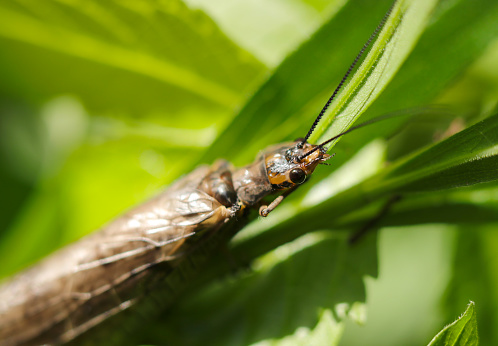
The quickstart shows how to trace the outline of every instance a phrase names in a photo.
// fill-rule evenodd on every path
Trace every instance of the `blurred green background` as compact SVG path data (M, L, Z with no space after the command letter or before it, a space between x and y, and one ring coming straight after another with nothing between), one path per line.
M302 136L353 58L389 6L390 1L280 0L276 1L208 0L162 1L0 0L0 273L0 278L13 274L52 251L96 229L135 204L142 201L201 162L222 156L239 165L248 163L265 145ZM410 221L395 222L353 249L345 244L345 232L313 233L265 255L253 264L253 271L217 281L175 306L175 310L145 332L153 344L176 340L189 345L208 340L213 344L304 344L315 336L317 344L368 345L425 345L445 325L457 318L470 300L475 300L481 344L498 344L498 232L498 186L493 182L468 188L411 196L398 210L412 212ZM297 201L330 196L399 158L443 137L451 125L459 130L497 111L498 90L498 4L493 0L440 0L417 46L386 90L364 115L370 117L399 109L436 103L449 105L458 112L458 120L428 115L404 127L382 124L344 139L334 150L337 154L330 169L322 169L288 208L266 220L258 220L240 235L242 239L300 212ZM426 205L464 204L459 213L431 222ZM313 185L330 174L334 188L323 197ZM335 315L329 322L330 307ZM490 212L481 217L484 208Z

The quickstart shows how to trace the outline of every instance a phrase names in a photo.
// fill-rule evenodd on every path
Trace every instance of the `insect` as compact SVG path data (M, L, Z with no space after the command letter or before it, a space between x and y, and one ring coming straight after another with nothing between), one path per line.
M73 340L111 317L136 305L147 291L169 276L203 242L211 236L224 230L227 223L235 222L251 209L258 208L260 216L266 217L290 194L303 184L319 165L330 159L326 145L355 128L350 129L319 144L308 144L309 137L366 49L382 27L391 13L391 8L365 44L304 138L291 142L274 145L263 151L252 164L236 169L226 160L218 160L211 166L201 166L177 181L156 197L132 210L97 232L65 248L0 286L0 339L4 345L62 343ZM270 204L264 204L263 198L275 194L280 194Z

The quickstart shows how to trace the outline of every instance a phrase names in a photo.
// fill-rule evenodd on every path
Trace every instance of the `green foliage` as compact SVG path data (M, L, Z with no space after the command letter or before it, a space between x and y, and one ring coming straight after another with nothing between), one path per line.
M439 332L429 344L429 346L436 346L440 345L447 346L463 346L478 345L478 340L477 323L475 309L475 303L471 301L466 310L462 316Z
M464 303L473 300L482 311L476 318L473 303L461 318L443 330L432 342L446 342L457 330L477 338L476 319L483 344L497 343L498 271L496 225L498 221L497 148L498 65L496 59L498 4L495 0L399 1L383 31L314 134L313 141L341 132L361 116L361 121L396 110L419 106L421 116L392 118L347 134L335 147L331 167L319 167L313 178L267 218L253 221L229 245L230 253L213 257L204 273L170 310L135 334L137 343L300 345L415 344L425 343L445 324L451 321ZM265 146L303 136L351 62L390 5L390 0L321 2L304 0L273 6L292 7L296 24L314 34L303 43L303 35L273 29L285 20L285 11L276 11L273 23L258 23L258 35L264 37L265 30L281 33L270 40L292 42L295 50L282 53L282 47L275 47L270 60L288 54L273 71L240 46L248 43L226 25L220 29L216 24L233 22L238 6L219 8L204 4L207 14L191 7L203 1L140 1L14 0L0 3L0 187L3 197L0 212L0 276L7 276L57 248L92 231L194 167L222 156L237 165L247 164ZM351 234L377 215L387 200L396 195L403 196L375 226L383 231L369 233L353 246L348 241ZM456 109L448 117L424 106L440 102ZM256 3L257 10L246 15L271 9L266 2Z
M197 152L211 142L216 130L228 120L234 106L240 103L250 86L264 71L263 65L227 39L207 16L200 12L192 11L178 0L165 3L127 1L93 2L35 1L9 1L0 3L0 20L2 116L0 129L4 151L2 189L16 189L11 194L24 194L24 199L19 201L16 211L6 212L2 222L5 228L10 224L0 245L4 263L1 272L5 275L54 249L99 227L116 215L154 193L163 185L183 174ZM25 244L20 248L11 244Z

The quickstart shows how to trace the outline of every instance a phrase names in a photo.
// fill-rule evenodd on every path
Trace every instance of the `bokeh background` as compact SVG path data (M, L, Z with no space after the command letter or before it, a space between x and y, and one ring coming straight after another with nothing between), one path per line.
M0 277L9 276L58 248L98 228L127 209L155 193L202 161L209 161L217 153L238 165L250 162L263 145L302 136L355 55L388 7L391 1L259 0L176 0L162 1L0 0ZM210 339L213 344L300 343L318 323L327 319L326 304L319 298L310 310L298 306L310 303L307 294L322 297L334 290L335 321L322 339L345 345L426 345L439 330L462 314L469 300L475 301L482 344L497 344L498 270L498 236L495 216L498 211L498 186L493 182L467 189L453 190L432 196L441 201L457 201L475 206L461 211L461 221L383 228L377 238L353 250L338 245L327 237L302 240L297 249L283 247L254 264L253 271L215 283L176 306L174 321L167 315L148 331L152 341L177 340L193 344ZM317 181L339 167L345 168L335 177L347 187L359 171L374 171L385 164L445 136L452 125L458 130L496 112L498 99L498 6L494 0L440 0L418 45L389 87L365 116L373 116L397 109L436 103L450 105L459 116L448 120L431 115L391 133L387 139L371 142L376 133L354 135L337 147L336 167L318 174ZM267 120L255 129L237 121L238 132L224 132L236 115L253 112ZM335 303L351 286L360 291L355 309ZM335 274L325 278L310 268L323 265ZM491 211L480 219L475 216L483 206ZM256 220L265 227L274 220Z

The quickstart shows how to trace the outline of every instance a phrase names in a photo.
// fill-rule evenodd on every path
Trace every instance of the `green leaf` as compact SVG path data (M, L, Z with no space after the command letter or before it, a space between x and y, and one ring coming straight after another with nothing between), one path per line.
M382 191L386 188L389 192L421 191L466 186L498 179L498 161L494 152L498 142L498 115L494 115L437 144L421 153L406 159L364 184L363 188L367 191Z
M496 180L498 172L498 155L494 155L487 157L478 157L458 165L442 170L436 172L422 178L420 178L411 184L408 184L402 187L402 191L417 191L438 190L472 185Z
M351 250L344 236L327 232L317 232L285 245L259 259L253 266L251 272L243 274L236 280L215 284L185 302L179 311L174 310L164 318L160 328L152 328L150 333L167 335L161 340L175 340L175 343L194 345L201 343L208 345L231 344L298 344L302 343L303 334L315 339L318 345L328 345L334 339L336 343L344 326L342 322L345 318L350 318L360 323L364 323L364 307L356 302L365 301L365 291L363 281L364 275L377 276L376 251L375 242L368 242ZM332 321L325 315L324 311L334 311L334 317ZM332 332L334 337L325 338Z
M127 110L144 117L151 112L186 112L188 104L216 110L230 108L239 104L247 87L264 70L257 60L228 41L210 19L201 13L191 11L179 0L164 2L145 1L73 2L53 0L40 2L35 0L25 1L9 1L0 3L0 43L2 47L0 70L3 76L0 89L14 96L23 97L38 102L62 93L77 94L92 111ZM95 86L104 81L106 85L106 92Z
M259 342L255 345L262 346L270 345L281 346L286 346L327 345L334 346L339 344L342 334L344 328L343 324L337 322L334 317L333 312L329 310L324 310L321 314L318 324L311 331L307 328L300 328L293 334L279 340L272 340Z
M439 3L429 25L423 34L415 48L396 75L384 91L365 113L363 117L367 119L401 109L440 102L439 97L444 90L458 79L459 75L476 59L481 55L488 44L498 36L498 28L495 24L498 13L498 3L486 0L472 1L460 0L453 2L451 6L446 6L444 1ZM379 126L372 126L372 132L367 129L350 134L341 140L341 146L335 146L336 151L342 146L347 147L352 151L364 145L377 136L390 137L392 133L399 130L399 124L407 119L393 119ZM474 84L470 83L463 90L465 96L469 94L468 90ZM474 81L482 77L475 76L468 78ZM457 102L464 97L457 94ZM417 139L409 138L410 143ZM335 160L340 160L337 154Z
M430 342L428 346L465 346L478 345L477 323L476 319L475 306L474 302L470 302L464 314L455 321L441 330Z
M347 323L341 345L368 345L372 344L391 345L426 345L440 329L444 320L441 313L440 300L445 291L453 269L451 265L452 255L450 245L453 239L452 226L440 225L428 225L423 227L397 227L382 229L378 236L379 268L379 275L376 279L366 278L365 283L367 290L367 312L368 318L365 324L361 326L351 323ZM368 240L363 238L360 243Z
M344 5L345 0L296 0L291 2L283 1L266 2L250 1L239 2L235 6L227 0L186 0L185 3L192 8L199 8L206 12L233 41L241 46L246 48L262 61L272 68L279 65L288 53L296 48L298 44L308 39L319 26Z
M161 2L153 1L58 1L0 1L0 132L2 151L2 169L33 186L33 191L15 211L2 207L6 228L1 231L0 256L5 264L0 275L11 273L61 245L99 228L122 211L156 193L166 183L185 173L185 167L199 151L211 142L218 127L231 116L232 108L242 101L251 84L256 82L266 68L248 53L229 41L212 20L199 11L192 11L179 0ZM22 244L24 250L16 251L12 244ZM9 180L3 180L0 184L13 185Z
M464 0L457 0L450 4L440 1L429 25L400 71L375 103L368 109L368 115L373 116L391 111L433 102L435 97L459 77L460 72L466 68L480 56L491 40L495 39L498 34L498 29L495 24L498 13L498 3L487 0L470 1Z
M496 285L498 281L496 254L498 247L498 237L495 224L481 225L471 224L460 227L457 234L452 279L449 284L443 302L446 321L450 321L460 313L460 307L468 302L470 296L479 308L477 320L479 328L479 340L482 345L494 344L498 336L498 332L495 327L498 322L498 317L496 310L498 299L496 292Z
M399 175L418 170L426 169L430 171L430 167L436 167L440 170L466 162L485 153L487 151L494 148L498 143L498 115L494 115L449 138L418 155L409 159L391 171L389 175Z
M424 30L437 1L398 1L394 7L383 29L368 55L348 84L337 97L325 114L318 127L310 138L311 142L322 142L348 129L356 120L375 100L382 92L394 76L412 50Z
M378 226L384 227L414 225L431 224L439 223L448 224L472 224L474 225L498 222L498 207L495 205L482 205L475 203L461 203L444 200L436 201L432 202L428 196L425 196L414 204L412 199L406 197L407 203L403 203L405 199L398 205L380 222ZM342 228L359 228L375 215L376 210L363 217L356 217L353 224L342 220L338 223L337 227Z
M237 164L244 164L253 158L256 153L265 147L276 142L304 136L312 122L342 77L349 65L391 4L390 0L367 2L360 6L350 1L315 33L311 39L305 43L282 63L269 78L247 102L230 125L225 130L202 157L200 162L211 162L218 157L224 157Z

